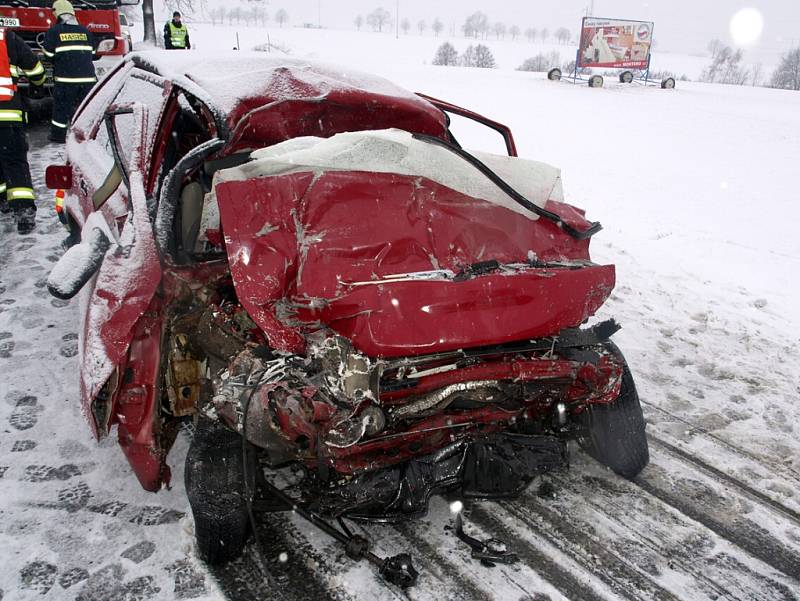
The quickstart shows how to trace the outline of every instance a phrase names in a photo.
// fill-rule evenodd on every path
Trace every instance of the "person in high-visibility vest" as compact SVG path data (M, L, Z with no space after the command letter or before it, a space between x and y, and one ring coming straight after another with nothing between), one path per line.
M182 23L181 13L175 10L172 20L167 23L164 28L164 43L165 49L190 49L191 47L187 26Z
M20 76L24 74L31 85L39 87L45 82L45 69L24 41L13 32L0 27L0 212L14 212L17 229L20 234L26 234L34 229L36 216L35 195L32 184L27 157L28 144L25 129L27 118L17 84Z
M53 61L53 110L49 140L64 143L69 124L78 106L95 84L97 80L93 63L95 56L95 47L92 34L78 23L73 6L68 0L56 0L53 4L53 11L58 22L46 32L42 45L43 53Z

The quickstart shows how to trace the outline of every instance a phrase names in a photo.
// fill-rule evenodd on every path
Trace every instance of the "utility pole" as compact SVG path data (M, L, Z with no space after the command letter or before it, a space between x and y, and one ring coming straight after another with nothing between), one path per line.
M318 28L321 29L321 0L318 0Z
M399 0L396 0L396 39L399 39Z

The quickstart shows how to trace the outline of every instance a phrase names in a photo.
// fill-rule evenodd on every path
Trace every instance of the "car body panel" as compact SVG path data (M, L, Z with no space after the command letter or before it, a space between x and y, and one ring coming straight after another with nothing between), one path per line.
M552 222L531 217L462 193L424 178L399 174L333 170L218 182L215 187L231 270L239 298L276 349L302 353L303 330L319 322L351 340L357 349L370 356L392 357L423 354L546 336L585 321L606 299L614 285L614 267L588 264L588 240L577 241ZM460 281L456 274L484 261L496 261L505 268ZM548 203L551 211L568 207L562 203ZM546 266L541 268L529 263L532 256Z

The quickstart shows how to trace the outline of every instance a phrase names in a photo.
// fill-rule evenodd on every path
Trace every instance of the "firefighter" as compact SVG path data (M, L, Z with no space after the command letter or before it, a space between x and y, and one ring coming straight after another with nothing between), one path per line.
M17 229L20 234L27 234L34 229L36 212L35 199L27 157L28 144L25 129L27 118L17 84L20 74L24 74L32 85L40 89L45 79L45 69L22 39L9 30L0 27L0 212L14 212Z
M97 81L93 63L95 52L93 37L89 31L78 23L72 4L66 0L56 0L53 4L53 11L58 22L46 32L42 47L44 54L53 61L53 112L49 140L61 143L65 142L68 125L78 106Z
M187 26L182 23L180 11L174 11L172 20L167 23L164 28L164 41L165 49L191 49Z

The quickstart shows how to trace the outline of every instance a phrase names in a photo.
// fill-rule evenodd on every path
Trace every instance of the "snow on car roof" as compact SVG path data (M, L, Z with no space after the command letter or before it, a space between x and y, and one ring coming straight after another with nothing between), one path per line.
M205 91L215 108L228 116L243 100L260 97L270 101L323 97L333 90L361 90L367 93L421 102L419 97L383 78L341 66L271 55L252 51L207 52L197 51L154 51L133 52L126 58L143 68L155 72L168 79L180 82L187 79Z
M467 195L496 204L535 220L539 217L518 204L473 166L446 149L414 138L410 133L396 129L386 130L341 133L327 139L312 137L297 138L253 152L249 163L216 172L214 184L225 182L307 171L318 173L329 171L381 172L424 177ZM475 152L472 153L532 202L543 208L548 200L563 201L563 194L560 170L548 164L519 158Z

